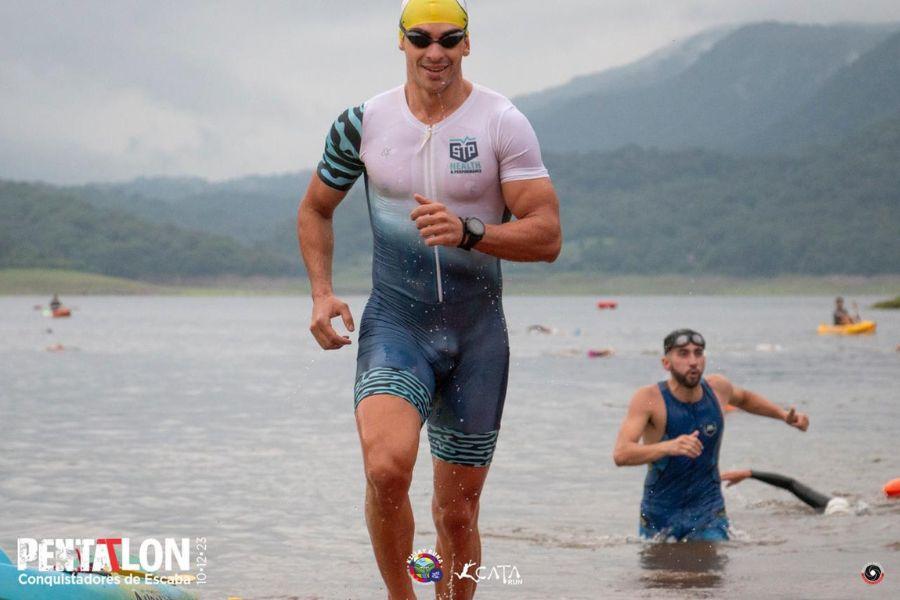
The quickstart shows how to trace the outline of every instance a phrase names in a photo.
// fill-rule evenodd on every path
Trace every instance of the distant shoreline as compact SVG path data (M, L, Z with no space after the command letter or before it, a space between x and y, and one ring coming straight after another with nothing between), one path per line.
M786 295L861 295L895 297L900 291L900 274L865 277L844 275L820 276L781 276L773 278L740 278L720 276L660 275L592 275L577 273L552 273L544 277L505 275L504 292L509 295L699 295L743 296ZM43 269L0 269L0 295L134 295L197 296L293 296L309 294L309 286L303 278L234 277L148 282L74 271ZM338 294L367 294L371 288L368 272L336 275L335 288Z

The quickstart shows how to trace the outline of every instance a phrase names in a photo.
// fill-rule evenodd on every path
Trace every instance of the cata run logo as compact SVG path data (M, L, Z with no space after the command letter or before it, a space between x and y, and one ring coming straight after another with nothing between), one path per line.
M443 576L440 556L436 554L434 550L428 550L422 549L410 555L407 562L409 574L417 583L428 584L440 581Z
M514 565L496 565L491 567L479 566L473 570L469 570L477 563L473 562L466 562L460 573L452 573L458 579L469 579L477 582L498 581L506 585L522 585L523 580L516 566Z

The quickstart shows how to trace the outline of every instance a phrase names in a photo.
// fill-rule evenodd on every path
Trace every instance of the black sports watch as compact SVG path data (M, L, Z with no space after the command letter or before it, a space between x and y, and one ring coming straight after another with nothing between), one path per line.
M475 217L464 218L460 217L463 227L463 237L458 247L468 251L482 239L485 233L485 225L481 220Z

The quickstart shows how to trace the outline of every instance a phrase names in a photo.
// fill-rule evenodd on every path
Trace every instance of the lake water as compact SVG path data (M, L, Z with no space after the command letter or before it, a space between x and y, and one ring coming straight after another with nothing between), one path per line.
M502 433L485 490L480 518L484 565L515 565L522 585L482 582L478 597L503 599L744 597L761 598L900 598L900 501L889 501L880 493L884 482L900 476L900 351L900 312L864 310L864 316L878 320L878 334L864 337L819 337L814 329L831 314L831 298L624 297L615 311L599 311L590 297L508 297L505 302L510 334L512 365ZM47 298L3 297L0 301L0 547L12 554L17 537L207 537L209 570L201 598L384 599L362 513L364 482L352 410L355 346L325 354L307 332L311 301L305 298L64 297L75 309L73 318L50 320L31 308ZM724 492L736 539L712 548L646 544L635 537L644 467L615 468L610 453L628 400L636 387L665 378L658 361L663 334L681 325L700 329L708 339L708 372L719 372L783 405L794 404L811 415L811 429L804 434L775 421L738 413L728 416L721 458L722 468L754 468L788 474L825 493L847 496L856 508L852 515L818 516L789 494L752 480ZM411 494L416 518L415 548L433 546L430 463L424 436ZM882 565L887 576L879 586L864 585L859 572L872 560ZM559 330L551 336L525 333L527 326L540 323ZM588 348L615 348L611 358L586 358ZM358 320L366 299L348 298ZM430 588L419 586L419 598L433 597Z

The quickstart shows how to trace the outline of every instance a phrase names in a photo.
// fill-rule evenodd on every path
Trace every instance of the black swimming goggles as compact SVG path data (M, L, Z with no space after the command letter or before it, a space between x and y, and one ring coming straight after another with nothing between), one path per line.
M436 43L447 49L455 48L466 36L468 32L464 29L453 30L444 34L436 40L429 35L417 29L406 30L401 23L400 29L404 36L416 47L422 49L428 48L431 44Z
M691 343L705 349L705 338L699 333L689 329L681 329L671 332L664 340L664 353L667 353L674 348L685 346Z

